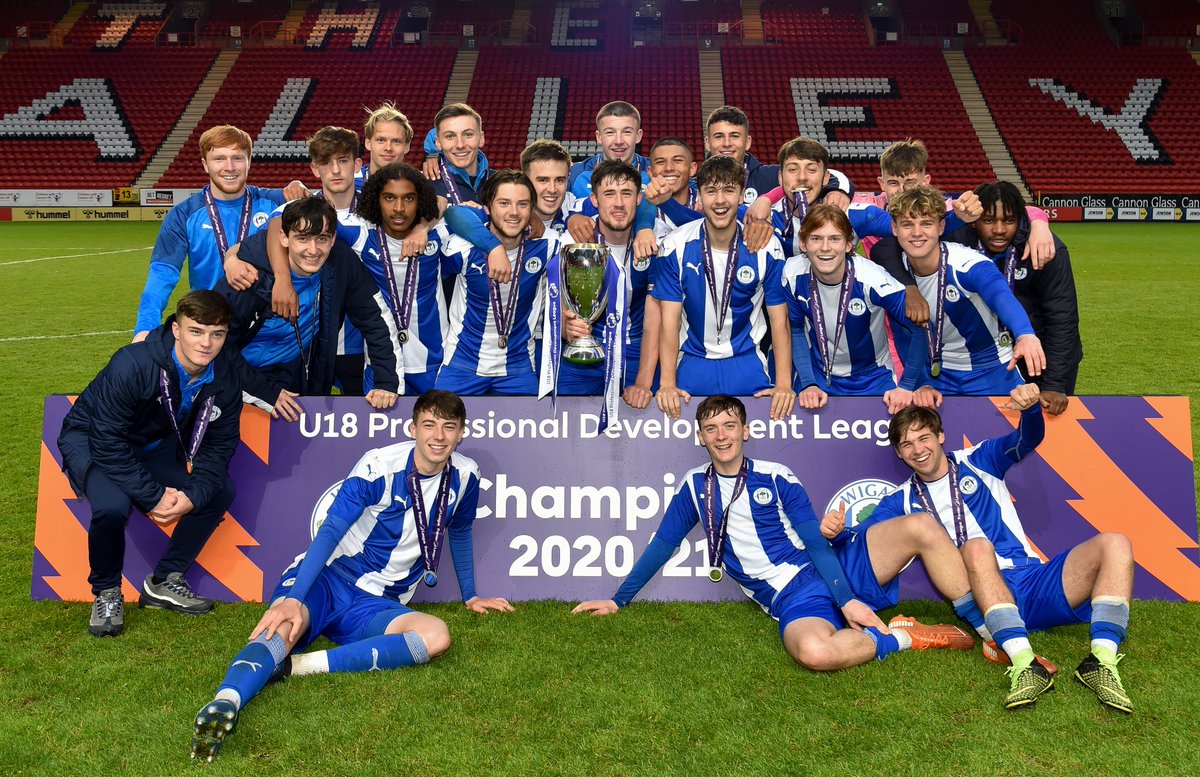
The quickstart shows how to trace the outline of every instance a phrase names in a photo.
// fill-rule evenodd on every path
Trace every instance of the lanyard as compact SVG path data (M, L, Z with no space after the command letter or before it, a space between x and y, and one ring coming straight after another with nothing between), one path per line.
M160 394L163 405L167 412L175 435L185 455L187 472L191 474L193 467L193 461L204 437L212 417L215 401L215 395L211 395L205 399L196 418L190 445L185 446L183 440L173 401L170 394L170 386L167 371L160 368Z
M744 489L748 473L748 463L744 457L735 479L731 498L718 517L716 503L718 498L717 475L711 464L707 469L704 478L704 497L705 529L710 570L709 577L714 582L719 582L723 576L721 569L721 559L727 535L727 527L729 512Z

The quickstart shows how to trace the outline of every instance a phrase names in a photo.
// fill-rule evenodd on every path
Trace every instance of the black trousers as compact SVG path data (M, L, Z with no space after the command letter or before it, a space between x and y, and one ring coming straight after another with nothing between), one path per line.
M125 529L133 506L131 499L122 489L89 460L64 452L64 466L71 481L91 508L91 522L88 532L90 573L88 579L94 594L121 585L126 539ZM154 575L162 579L174 572L183 573L189 569L233 501L235 488L227 476L222 490L208 503L195 505L194 510L179 519L154 570ZM152 451L136 454L139 460L159 483L183 490L189 478L184 459L177 443L169 438ZM71 445L73 452L79 453L79 446ZM83 446L86 451L86 438L81 434Z

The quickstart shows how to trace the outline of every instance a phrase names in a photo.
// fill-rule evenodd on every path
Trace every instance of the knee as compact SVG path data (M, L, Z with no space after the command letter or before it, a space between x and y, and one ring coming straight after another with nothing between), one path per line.
M990 541L980 538L975 538L967 541L962 547L960 551L965 564L968 569L980 569L995 565L995 552L994 547Z
M132 501L123 495L97 499L89 498L89 503L91 510L91 525L92 529L124 528L132 509Z
M928 513L917 513L907 517L907 523L909 531L920 547L928 547L934 544L948 542L949 536L940 522Z
M217 514L218 521L222 520L226 511L228 510L236 496L236 488L232 480L228 476L224 480L221 490L215 495L210 504L213 509Z
M448 628L445 624L440 622L435 626L430 626L422 629L417 633L425 644L428 655L432 659L446 652L452 644Z
M1101 547L1103 558L1111 563L1129 564L1133 562L1133 548L1131 540L1124 534L1117 532L1103 532L1096 537Z
M802 666L813 671L829 671L840 668L836 653L827 640L816 638L807 638L799 641L792 652L793 658Z

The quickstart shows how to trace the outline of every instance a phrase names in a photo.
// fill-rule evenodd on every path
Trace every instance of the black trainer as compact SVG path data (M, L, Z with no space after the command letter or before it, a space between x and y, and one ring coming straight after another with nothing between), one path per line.
M170 573L162 583L154 584L152 575L147 577L143 584L139 607L158 607L186 614L202 614L213 610L213 601L196 595L190 588L180 572Z
M123 632L123 618L124 598L120 587L114 587L100 592L95 597L89 624L89 632L95 637L117 636Z
M192 759L200 758L211 762L222 746L225 738L236 728L239 713L239 709L233 702L226 699L215 699L203 706L196 716L190 752Z

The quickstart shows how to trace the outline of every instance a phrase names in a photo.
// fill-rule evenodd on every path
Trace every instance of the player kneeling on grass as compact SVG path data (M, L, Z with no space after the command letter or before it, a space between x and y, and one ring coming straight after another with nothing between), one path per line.
M1034 451L1046 432L1037 385L1027 383L1010 391L1010 407L1022 411L1018 427L1009 434L948 455L944 449L945 436L939 414L930 408L910 407L893 416L888 437L897 454L915 473L907 482L880 502L869 518L850 532L870 532L916 510L935 515L960 549L971 578L975 612L985 612L982 622L976 614L959 611L985 638L984 653L990 660L1010 664L1011 688L1004 705L1010 709L1028 705L1053 686L1056 667L1033 653L1027 633L1057 626L1090 621L1091 653L1076 669L1075 678L1095 692L1103 704L1126 713L1133 711L1117 670L1119 644L1125 639L1132 590L1133 560L1131 541L1121 533L1104 532L1043 562L1030 545L1003 477L1009 468Z
M250 635L250 642L233 659L214 699L202 707L195 719L191 756L211 760L235 726L242 707L272 679L329 672L360 672L423 664L447 650L451 642L446 622L406 607L420 581L434 586L443 539L449 544L464 604L476 613L513 610L504 598L482 598L475 593L471 526L478 506L479 470L475 461L454 451L465 433L465 408L461 399L450 392L427 390L413 406L413 441L368 451L343 482L309 550L285 571L271 598L272 604ZM300 654L320 635L340 646Z
M953 546L928 516L918 516L872 536L847 559L855 562L846 567L827 542L804 488L788 468L778 463L752 460L743 455L743 443L750 438L743 402L733 396L717 395L701 401L696 413L699 443L707 450L711 461L688 472L666 511L656 535L612 600L584 601L572 611L608 615L626 605L663 565L695 524L701 523L708 539L711 579L720 580L724 569L761 608L778 621L785 649L801 666L818 671L842 669L885 657L898 650L939 648L972 649L974 640L957 626L927 626L911 620L906 628L887 628L873 610L896 602L894 579L914 556L920 556L935 582L947 597L959 598L970 590L965 570ZM892 598L882 590L892 585Z

